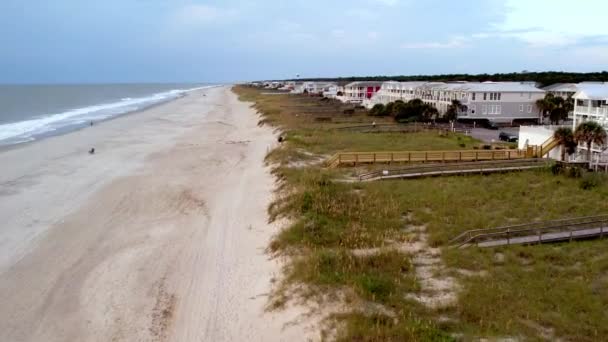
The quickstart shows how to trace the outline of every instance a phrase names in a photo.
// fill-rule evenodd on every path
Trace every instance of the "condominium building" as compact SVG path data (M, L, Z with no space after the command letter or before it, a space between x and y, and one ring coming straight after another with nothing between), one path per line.
M412 99L418 99L437 108L440 115L445 114L453 100L458 100L461 105L458 111L458 118L466 120L488 120L496 122L512 123L516 121L539 121L539 111L536 105L536 101L544 97L545 91L536 87L535 83L529 82L456 82L452 83L434 82L386 82L372 100L371 104L393 102L397 100L408 101Z
M355 82L347 84L344 88L344 101L350 103L354 103L361 104L366 100L370 100L381 88L383 82L369 81L363 81L361 82Z

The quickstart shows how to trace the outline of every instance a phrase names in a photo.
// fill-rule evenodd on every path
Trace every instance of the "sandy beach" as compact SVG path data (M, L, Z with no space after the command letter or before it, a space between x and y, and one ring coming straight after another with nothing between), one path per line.
M271 200L274 181L263 161L265 155L277 142L271 128L256 126L259 118L247 103L239 102L228 86L194 92L180 99L144 111L101 123L89 128L0 152L0 303L0 341L237 341L306 340L308 332L288 323L298 318L299 312L292 310L269 314L264 312L274 277L280 276L280 264L264 253L269 241L278 228L268 224L267 206ZM93 156L86 153L93 146L97 151Z

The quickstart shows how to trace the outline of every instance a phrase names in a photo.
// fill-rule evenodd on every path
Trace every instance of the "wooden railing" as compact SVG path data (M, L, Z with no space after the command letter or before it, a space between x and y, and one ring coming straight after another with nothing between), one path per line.
M538 146L530 146L528 152L528 157L542 158L550 152L555 148L559 146L559 142L555 139L551 137L545 141L542 145Z
M412 133L426 131L434 131L458 133L468 135L470 132L469 128L457 127L452 128L448 125L436 125L414 124L378 124L376 125L358 125L333 128L331 130L344 131L361 132L365 133L382 132L393 132Z
M569 240L594 236L602 236L608 232L608 215L564 219L493 228L470 230L463 233L448 242L453 247L461 247L467 245L484 243L490 241L502 240L505 242L500 245L505 245L527 243L541 243L545 242Z
M338 153L330 158L325 164L329 167L337 167L345 165L352 166L359 164L392 163L400 162L406 163L445 162L472 161L497 160L504 160L521 159L526 158L526 151L520 150L454 150L452 151L407 151L385 152L346 152Z
M553 163L546 159L534 159L524 159L504 160L469 162L462 162L435 164L425 164L396 169L380 170L366 173L359 175L359 180L364 181L402 178L409 178L448 175L455 175L475 173L485 173L498 172L517 171L545 167Z

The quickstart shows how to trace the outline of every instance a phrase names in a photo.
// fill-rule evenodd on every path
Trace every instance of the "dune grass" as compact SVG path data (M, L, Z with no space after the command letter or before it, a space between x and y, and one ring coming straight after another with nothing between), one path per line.
M458 135L444 137L431 133L336 133L327 131L328 122L321 126L283 112L278 104L289 99L268 99L247 93L254 101L280 101L265 103L262 112L288 133L286 143L268 156L276 166L274 172L281 184L279 196L269 210L273 219L285 217L292 223L278 234L270 246L272 251L292 256L292 261L286 269L286 284L305 284L304 295L323 299L327 294L347 294L353 310L334 315L339 340L381 341L475 339L483 337L510 337L526 340L544 340L601 341L608 331L606 310L608 302L608 249L604 240L540 246L455 250L445 247L451 238L466 230L524 223L533 221L602 214L608 210L608 183L598 179L596 186L586 190L581 187L581 180L553 174L548 169L515 173L359 183L340 182L335 179L345 171L324 169L320 166L290 167L288 158L305 159L311 154L333 153L341 150L404 149L439 149L460 148L477 142ZM420 291L410 256L390 249L396 244L409 241L413 238L404 227L426 225L430 245L442 248L442 259L449 272L461 286L456 307L432 311L406 298L406 294ZM381 253L369 256L355 256L354 251L380 247ZM361 302L379 304L385 311L361 311Z

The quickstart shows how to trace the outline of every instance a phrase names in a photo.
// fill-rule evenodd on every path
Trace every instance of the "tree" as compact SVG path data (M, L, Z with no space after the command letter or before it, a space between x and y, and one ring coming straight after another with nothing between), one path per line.
M584 143L587 148L587 161L591 163L591 148L592 142L596 144L601 145L605 144L607 139L607 134L605 130L601 125L594 121L587 121L580 124L576 129L574 133L574 138L577 143Z
M374 116L384 116L385 114L385 106L382 104L376 104L370 109L369 114L369 115Z
M430 105L425 103L419 99L414 99L406 103L400 101L396 101L393 107L393 111L394 115L396 121L400 122L417 121L428 121L436 117L438 113L437 109Z
M553 137L558 143L561 147L561 160L565 161L566 152L569 156L576 151L577 144L574 138L574 134L571 128L567 127L561 127L554 132Z
M541 121L548 116L550 116L550 114L553 110L555 107L554 99L555 99L554 95L550 93L547 93L543 99L540 99L536 101L536 106L539 108L539 112Z
M449 105L447 110L445 114L445 119L449 121L453 121L457 119L458 115L458 112L462 110L462 105L460 101L458 100L452 100L451 104Z
M394 105L396 105L392 102L389 102L389 103L385 105L384 112L383 116L394 116Z

